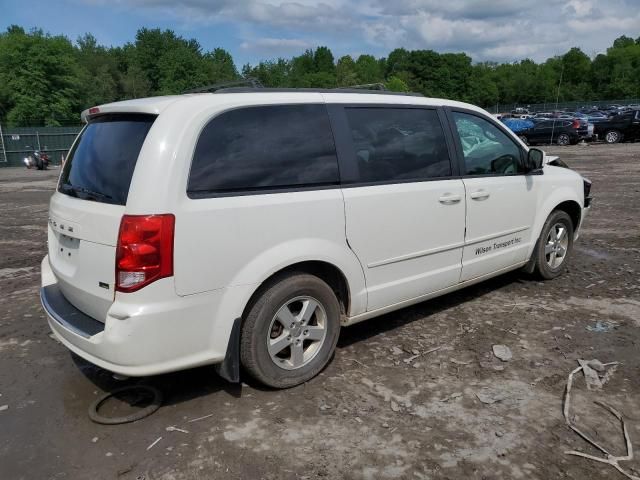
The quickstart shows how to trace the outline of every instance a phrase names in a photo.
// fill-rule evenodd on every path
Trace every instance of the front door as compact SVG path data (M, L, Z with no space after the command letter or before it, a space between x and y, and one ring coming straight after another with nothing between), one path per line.
M362 265L366 279L368 295L368 310L375 310L417 297L456 284L459 280L464 239L465 205L464 185L460 178L455 178L447 143L437 110L427 108L345 106L331 111L342 120L342 128L333 129L340 136L344 131L346 138L337 141L345 146L341 155L341 171L345 208L347 241Z
M470 112L454 111L452 114L462 156L461 167L466 194L466 232L460 281L465 281L501 270L525 261L530 244L536 240L532 238L532 229L537 201L537 176L524 174L523 152L516 142L498 126L489 120Z

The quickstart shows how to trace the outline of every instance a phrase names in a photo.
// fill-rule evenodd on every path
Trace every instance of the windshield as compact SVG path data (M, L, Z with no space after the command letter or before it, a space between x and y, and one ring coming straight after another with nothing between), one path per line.
M98 117L90 122L81 132L65 162L58 187L58 192L87 200L121 205L125 206L134 169L143 143L155 119L154 115L111 114Z

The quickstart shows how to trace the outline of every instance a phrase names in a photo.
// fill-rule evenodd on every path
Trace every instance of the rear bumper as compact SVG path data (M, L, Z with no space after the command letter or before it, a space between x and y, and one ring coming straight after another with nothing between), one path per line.
M62 327L84 338L89 338L103 331L104 329L104 324L85 314L72 305L63 295L56 282L41 288L40 293L41 303L46 313L50 319L55 321Z
M118 374L137 377L159 374L223 361L234 317L227 321L216 321L213 314L217 309L221 293L215 292L179 298L175 293L172 278L160 280L140 291L141 295L129 294L121 301L116 301L109 310L105 323L92 318L75 307L62 295L46 256L41 263L42 277L41 301L51 329L57 339L72 352L97 366Z

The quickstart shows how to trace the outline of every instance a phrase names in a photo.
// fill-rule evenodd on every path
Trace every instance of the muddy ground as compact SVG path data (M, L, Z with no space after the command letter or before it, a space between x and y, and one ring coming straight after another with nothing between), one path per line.
M582 427L615 453L625 453L619 424L591 402L602 398L625 414L633 444L640 452L640 144L578 146L552 149L573 167L594 181L595 202L566 274L545 284L515 273L343 330L334 360L321 375L305 385L285 391L269 391L250 382L235 386L218 379L210 367L146 379L165 393L165 403L157 413L137 423L118 426L98 426L87 418L87 407L100 393L120 385L106 373L74 357L51 336L38 300L39 264L45 252L46 207L58 173L0 168L0 479L286 479L339 478L370 479L597 479L624 478L610 467L563 453L570 448L598 454L563 423L562 404L567 375L580 357L623 362L601 392L586 391L582 377L575 383L575 410ZM506 363L495 359L491 352L493 344L509 345L514 357ZM627 464L640 476L639 460ZM172 425L189 432L166 431Z

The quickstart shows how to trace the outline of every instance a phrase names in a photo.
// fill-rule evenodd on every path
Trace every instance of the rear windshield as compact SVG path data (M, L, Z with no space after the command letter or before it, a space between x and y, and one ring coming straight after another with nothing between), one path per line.
M125 205L134 169L143 143L156 117L152 115L130 115L121 114L101 116L91 121L81 133L65 162L58 187L59 192L79 198L98 202Z

